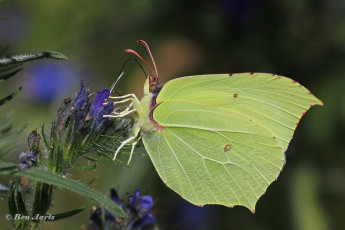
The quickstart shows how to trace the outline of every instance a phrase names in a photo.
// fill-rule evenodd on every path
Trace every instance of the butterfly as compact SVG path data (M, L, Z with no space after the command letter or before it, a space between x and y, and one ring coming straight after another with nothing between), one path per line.
M127 49L123 51L135 55L142 60L151 72L144 85L144 97L140 100L133 94L126 95L114 98L120 103L131 101L130 105L122 112L110 116L115 117L122 117L132 113L135 122L131 132L131 137L122 142L114 155L114 160L119 152L125 145L132 145L131 152L128 163L131 159L136 144L142 139L145 148L154 166L163 182L182 197L195 205L216 204L232 207L236 205L245 206L254 213L256 202L265 193L268 186L277 179L285 163L285 152L296 128L301 118L311 106L324 104L308 90L292 79L274 74L262 73L214 74L182 77L171 80L164 85L160 84L157 68L149 47L144 40L137 41L147 49L153 64L153 69L135 50Z

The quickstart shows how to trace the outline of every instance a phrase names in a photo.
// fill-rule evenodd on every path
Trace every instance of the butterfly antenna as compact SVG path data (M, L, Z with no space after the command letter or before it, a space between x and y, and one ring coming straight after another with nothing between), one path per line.
M126 65L127 64L131 61L135 61L139 66L143 72L147 79L147 75L144 69L140 63L139 63L137 59L133 58L130 58L126 60L123 65L121 69L119 74L118 75L117 79L113 84L111 87L110 92L112 92L117 83L120 79L125 74L124 69Z
M144 63L149 69L153 76L158 79L158 75L156 75L156 72L154 72L148 63L135 51L131 49L125 49L124 52L129 53L131 53L135 55L144 62Z
M133 59L139 66L147 79L148 76L143 67L139 62L137 59Z
M158 79L158 74L157 67L152 54L148 45L144 40L138 40L137 42L141 44L145 47L149 54L155 70L156 76Z
M130 58L126 60L123 65L121 69L119 74L120 74L125 71L124 70L124 69L127 64L131 61L135 61L139 66L146 77L148 77L148 76L145 71L141 64L139 62L136 58Z

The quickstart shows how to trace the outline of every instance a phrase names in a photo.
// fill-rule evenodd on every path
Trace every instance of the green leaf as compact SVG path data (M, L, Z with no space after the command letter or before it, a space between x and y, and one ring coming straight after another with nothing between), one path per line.
M14 173L18 171L18 165L17 165L10 163L0 162L0 174L5 175L9 175Z
M83 211L88 207L89 207L89 203L77 209L72 210L67 212L55 214L52 214L53 217L54 215L54 219L52 220L51 221L55 221L67 218L75 215ZM50 220L48 218L48 221L50 221Z
M43 139L44 142L46 146L46 148L50 149L50 145L46 138L46 136L44 128L44 123L41 128L41 132Z
M17 136L20 136L29 125L31 122L32 121L27 121L29 122L25 122L27 123L25 124L20 128L19 128L17 132Z
M21 63L16 63L18 64L13 64L5 66L2 66L0 69L0 73L5 72L10 72L8 71L12 70L14 71L22 65Z
M12 115L13 114L9 113L4 116L5 117L0 117L0 159L4 156L8 154L9 154L16 144L17 141L15 133L15 128L14 130L13 123Z
M0 99L0 106L1 106L12 99L17 95L20 90L21 92L22 87L18 87L20 88L14 92L6 97L2 99Z
M0 80L4 80L3 81L8 79L15 75L16 74L24 68L20 68L12 72L2 75L0 75Z
M50 150L50 153L48 159L48 170L52 172L59 173L61 173L63 169L63 149L61 146L61 144L56 135L57 135L55 131L56 129L55 123L53 123L51 129L50 142L49 146Z
M8 79L16 74L20 71L23 69L19 67L24 63L27 62L44 58L48 58L64 60L68 58L64 55L58 52L50 51L45 51L43 52L34 53L30 54L14 55L7 57L0 58L0 83L7 79ZM6 97L2 99L0 99L0 106L4 104L10 100L20 91L22 87L21 86L18 90ZM6 48L1 51L0 50L0 54L4 52Z
M89 182L85 183L86 186L90 186L97 178L97 176L93 177L95 178L92 178Z
M13 216L18 213L17 206L16 207L15 192L15 184L13 181L10 186L9 192L8 194L8 198L9 214L11 214Z
M65 55L58 52L52 51L42 51L44 52L40 52L29 54L13 55L9 57L5 57L0 59L0 68L1 70L2 66L6 66L15 64L22 63L30 61L36 60L44 58L49 58L63 60L69 59Z
M51 204L52 196L52 191L53 187L50 185L46 183L42 183L38 182L35 185L35 191L34 198L33 209L32 213L34 217L36 214L45 215L49 208Z
M27 212L25 204L23 199L22 194L17 188L16 190L16 195L15 193L16 197L15 196L16 200L16 201L18 212L19 213L26 216L27 214Z
M38 181L42 183L46 183L55 186L72 191L95 200L103 207L111 212L116 216L123 218L127 217L126 213L114 202L109 198L101 193L98 192L90 188L86 185L63 177L54 173L38 168L32 168L26 171L20 171L17 165L9 163L0 162L0 174L5 175L13 175L27 178Z

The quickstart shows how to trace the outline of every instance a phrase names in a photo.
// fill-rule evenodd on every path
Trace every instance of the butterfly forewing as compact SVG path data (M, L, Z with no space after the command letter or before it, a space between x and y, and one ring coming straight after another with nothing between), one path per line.
M242 114L242 116L258 123L270 130L273 136L277 138L283 150L286 150L287 146L298 123L303 114L313 105L317 104L322 105L322 102L313 95L305 88L296 82L288 78L270 74L260 73L244 73L240 74L232 74L202 75L178 78L168 82L163 88L157 98L157 103L168 101L183 101L200 105L207 105L211 107L223 108L225 110Z

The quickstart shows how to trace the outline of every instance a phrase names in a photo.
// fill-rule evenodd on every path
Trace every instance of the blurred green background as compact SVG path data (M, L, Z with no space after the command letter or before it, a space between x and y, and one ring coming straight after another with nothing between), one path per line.
M24 87L21 93L13 100L0 109L1 116L14 110L14 122L19 127L30 121L30 125L19 139L18 144L4 160L17 162L19 153L26 150L26 136L30 131L54 120L62 99L78 91L81 78L95 91L112 85L125 60L131 56L122 52L123 48L131 48L148 57L143 47L136 43L137 38L149 42L163 83L179 76L213 73L246 72L268 72L290 77L302 84L324 102L324 107L314 107L303 117L286 154L287 163L277 181L272 184L257 203L255 216L244 207L229 208L216 206L194 207L164 186L146 155L134 157L131 163L132 170L101 163L95 172L82 173L71 170L72 177L85 182L95 174L99 177L93 187L107 195L110 188L117 188L122 197L138 188L155 198L157 225L164 229L345 229L345 88L345 0L278 0L274 1L254 0L192 0L188 1L148 0L73 0L42 1L36 0L6 1L0 8L0 16L7 18L0 21L0 44L10 45L11 53L21 53L51 50L62 52L70 58L66 61L43 60L26 65L24 71L1 86L0 91L2 96L13 91L20 85ZM117 87L123 94L133 92L140 98L145 77L138 66L133 63L126 66L126 74ZM50 213L67 211L81 206L87 202L86 198L58 189ZM87 225L90 212L85 211L69 219L41 225L40 229L80 229L81 224ZM7 197L0 195L0 229L7 229L11 224L3 219L7 209Z

